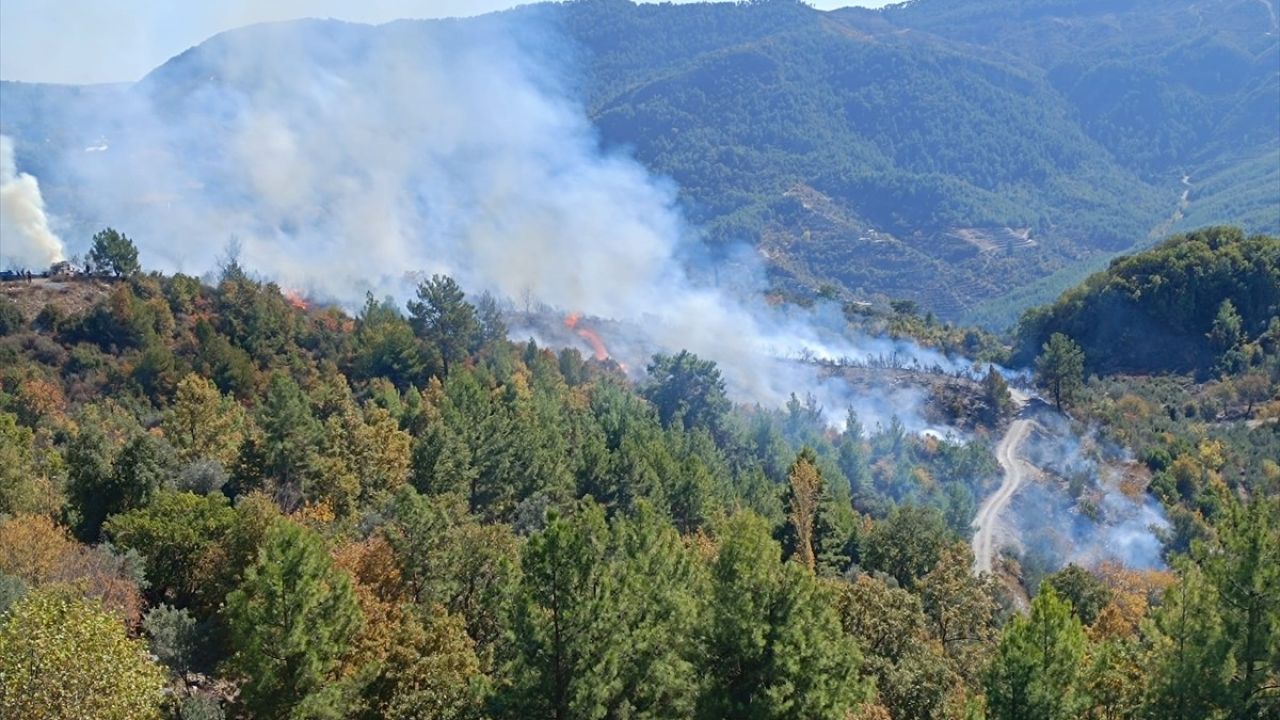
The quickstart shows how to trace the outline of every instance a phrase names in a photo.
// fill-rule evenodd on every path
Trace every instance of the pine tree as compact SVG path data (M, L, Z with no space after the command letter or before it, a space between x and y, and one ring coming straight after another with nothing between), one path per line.
M642 391L643 396L655 405L664 428L674 424L685 429L705 428L718 440L724 440L724 416L730 407L721 373L713 361L701 359L685 350L675 355L656 354L648 367L649 380Z
M519 565L517 540L509 527L502 525L483 525L467 514L457 496L424 497L406 485L396 492L390 507L390 517L379 533L390 547L408 599L420 607L438 606L463 618L469 634L477 643L477 652L486 657L503 633Z
M589 679L607 654L618 650L608 645L609 619L614 610L616 588L606 580L604 566L608 545L608 530L601 507L591 503L580 505L572 518L553 518L545 530L529 539L522 556L523 579L512 622L517 642L514 659L506 671L512 681L511 690L502 702L510 717L535 717L562 720L591 716L581 712L582 693L590 690Z
M1008 416L1013 408L1013 404L1008 385L1001 374L995 370L994 365L989 365L987 373L982 382L983 392L983 398L989 412L988 419L993 424L998 423Z
M727 520L721 529L719 549L711 568L710 610L706 628L706 660L701 672L709 684L700 704L698 718L843 718L870 695L867 686L857 676L862 659L854 642L843 635L826 588L799 563L782 563L780 549L761 517L742 512Z
M402 390L421 380L424 369L423 357L411 324L402 317L389 298L381 303L375 300L370 292L366 298L366 304L358 317L352 363L352 380L362 379L385 378Z
M1044 588L1034 600L1029 617L1017 616L1006 626L986 679L989 716L994 720L1075 720L1083 710L1085 700L1077 681L1086 646L1086 638L1081 624L1071 611L1070 604L1059 598L1053 588Z
M321 538L291 521L279 520L272 525L259 552L257 560L246 572L242 584L227 596L224 616L233 652L226 669L243 679L240 702L256 717L266 720L290 717L296 707L333 686L331 674L362 620L349 578L334 567Z
M615 519L611 528L609 582L616 591L613 613L599 619L607 623L608 651L585 679L581 692L588 698L581 716L624 717L652 720L691 716L702 682L694 665L698 649L696 640L700 622L699 592L704 586L704 578L692 555L662 515L642 503L633 517Z
M864 499L866 494L873 492L870 470L870 464L862 426L852 407L848 412L845 432L841 434L838 445L838 466L841 472L849 482L851 495L856 505Z
M1265 497L1257 497L1247 502L1226 497L1217 530L1217 543L1196 549L1206 577L1216 590L1218 609L1225 635L1231 642L1231 658L1236 671L1229 684L1226 706L1232 719L1261 716L1264 708L1280 713L1280 691L1274 683L1280 679L1280 501Z
M605 524L602 508L594 503L580 504L571 518L553 520L546 530L532 537L523 557L525 576L515 614L517 654L508 670L515 683L504 703L513 717L584 718L628 717L654 719L691 716L701 682L695 667L698 614L697 591L702 583L692 556L663 518L643 503L633 519L616 519L610 527Z
M96 273L110 272L117 277L127 277L140 272L137 248L129 238L116 230L108 227L94 235L88 257Z
M1147 664L1150 669L1145 707L1147 716L1164 720L1199 720L1225 717L1220 710L1229 700L1229 686L1235 667L1231 652L1232 640L1227 636L1218 612L1219 597L1197 566L1187 563L1181 570L1179 582L1164 593L1163 602L1144 632L1149 646Z
M1234 348L1244 340L1244 332L1242 318L1230 299L1224 299L1219 306L1210 330L1207 335L1213 348L1220 353L1224 353Z
M1246 339L1243 320L1230 299L1225 299L1219 306L1210 330L1206 336L1209 340L1211 348L1218 353L1217 370L1224 376L1237 372L1247 364L1246 356L1242 351L1242 346Z
M317 447L322 433L322 427L312 414L307 398L294 380L285 373L277 372L272 376L266 397L258 413L258 424L263 433L261 449L262 469L268 479L274 482L278 496L286 507L298 504L309 492L308 484L314 473Z
M1067 336L1061 333L1053 333L1042 349L1042 353L1035 361L1036 373L1041 385L1050 391L1059 410L1063 407L1064 402L1069 402L1083 385L1084 354L1080 347Z
M453 279L444 275L433 275L430 279L421 283L417 289L417 300L408 302L411 324L415 332L430 348L438 353L443 365L441 374L447 376L452 368L467 358L472 351L477 348L481 337L481 330L475 307L466 301L465 294Z

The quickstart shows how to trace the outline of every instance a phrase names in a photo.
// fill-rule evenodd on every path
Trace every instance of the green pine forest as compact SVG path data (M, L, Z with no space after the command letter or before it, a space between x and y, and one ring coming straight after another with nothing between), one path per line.
M205 278L144 272L128 238L110 229L97 235L90 259L103 275L63 287L7 283L0 295L0 717L153 719L459 718L1044 719L1239 720L1280 717L1280 297L1280 239L1216 227L1172 238L1149 252L1122 259L1051 305L1029 312L1011 339L941 322L910 303L848 313L850 325L947 349L1007 358L1061 381L1064 407L1140 457L1152 492L1169 514L1165 571L1070 566L1038 575L1026 607L1008 574L974 576L968 538L976 503L999 482L991 444L1008 413L1008 386L990 373L976 433L966 441L911 435L898 422L868 427L853 413L835 430L803 395L780 409L734 404L714 363L684 352L654 355L641 381L630 380L616 364L508 338L499 303L435 275L404 305L371 297L354 316L334 307L310 307L231 260ZM1123 345L1100 319L1122 306L1144 322Z

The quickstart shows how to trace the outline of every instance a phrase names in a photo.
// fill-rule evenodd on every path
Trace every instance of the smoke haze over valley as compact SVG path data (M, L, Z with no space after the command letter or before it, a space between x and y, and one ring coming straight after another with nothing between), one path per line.
M585 150L634 159L667 184L636 203L678 206L720 258L745 244L765 253L768 286L802 296L830 283L860 299L910 297L945 318L971 317L1003 327L1026 305L1046 300L1121 249L1143 246L1172 230L1218 222L1247 222L1250 229L1280 231L1276 77L1277 37L1268 32L1265 2L1216 0L1211 9L1143 0L1104 14L1086 3L1003 16L980 5L936 1L877 11L855 8L823 13L791 2L664 6L601 2L537 5L465 20L395 22L378 27L319 21L271 24L224 33L166 63L132 86L69 87L0 83L6 110L0 126L18 142L19 163L55 191L46 200L83 237L105 220L93 203L103 185L146 217L157 204L179 197L186 221L166 221L202 238L193 269L236 231L246 242L279 229L286 236L370 219L284 217L301 196L332 198L361 166L370 171L352 188L392 206L367 232L378 260L407 223L420 235L439 234L423 193L393 201L376 183L432 185L415 150L459 157L457 118L474 118L464 132L495 149L568 138L569 164ZM332 148L302 163L287 146L385 119L388 132ZM270 158L274 168L300 164L305 171L282 195L279 180L257 171ZM525 182L520 169L480 165L474 176ZM994 48L981 28L999 26L1019 39ZM394 94L426 102L457 97L455 107L394 100ZM465 201L484 202L472 187L452 191ZM406 137L425 127L438 128L441 138ZM350 118L334 110L351 100Z
M0 718L503 720L631 718L794 720L1184 720L1280 717L1280 34L1275 0L913 0L876 9L773 0L727 3L552 2L457 19L399 19L398 0L372 0L359 14L383 25L306 18L251 24L214 35L125 84L0 83ZM139 35L204 27L218 18L291 17L294 4L155 8L142 0L102 27L140 16ZM47 32L39 6L7 6L4 35ZM73 61L55 48L88 35L89 7L50 51L50 72Z
M75 117L69 131L82 140L49 162L79 214L97 224L121 207L129 208L130 232L149 266L200 274L215 266L233 240L240 262L289 288L355 308L367 292L406 299L421 276L451 274L470 292L488 291L513 302L528 302L628 322L635 338L617 338L614 351L633 345L628 361L639 370L654 350L689 349L718 362L739 399L779 407L791 392L815 392L841 422L849 395L788 360L897 356L904 362L956 371L970 366L905 342L844 338L837 308L821 313L771 311L761 300L768 287L763 263L750 247L720 249L714 259L681 211L674 182L651 173L622 150L605 150L583 110L566 92L570 69L550 59L567 44L553 27L495 21L487 23L401 23L378 28L323 21L263 25L219 36L166 65L122 97L106 117ZM865 406L871 421L887 424L894 411L924 430L916 404L900 393Z

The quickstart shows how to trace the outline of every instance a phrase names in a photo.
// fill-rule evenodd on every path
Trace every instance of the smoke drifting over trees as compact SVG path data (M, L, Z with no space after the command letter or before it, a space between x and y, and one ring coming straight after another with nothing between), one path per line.
M564 41L553 27L519 25L500 16L472 23L395 23L377 28L326 21L263 25L220 35L174 59L131 88L110 116L83 117L76 131L86 142L59 162L56 174L87 220L97 226L118 221L120 208L129 208L129 231L147 268L205 273L234 240L241 264L289 286L357 308L368 292L407 299L421 278L450 275L463 289L626 322L627 337L608 337L610 354L638 371L654 352L688 350L719 365L730 398L779 408L792 393L812 395L833 426L853 407L864 422L888 426L897 418L911 433L932 429L921 410L925 393L908 388L853 389L838 377L821 377L813 364L796 360L887 357L951 371L970 369L970 364L904 341L849 336L835 308L781 310L765 306L763 264L746 246L710 271L704 246L681 212L673 182L655 176L625 153L604 150L584 109L571 98L572 64L548 59L566 55Z
M242 264L289 286L357 308L367 291L406 298L421 277L447 273L466 289L629 322L635 337L610 339L609 352L639 369L654 351L688 349L719 363L735 398L780 406L791 392L812 390L836 419L855 398L838 382L823 382L788 359L895 355L946 368L968 367L905 342L847 338L819 327L844 325L811 313L798 317L764 307L763 265L747 248L714 274L706 269L703 246L677 206L676 188L623 153L603 151L588 117L566 89L573 68L546 58L564 52L563 40L553 28L511 24L498 15L483 23L396 23L378 28L317 21L258 26L218 36L176 58L133 87L114 116L86 118L78 131L97 144L64 158L59 171L87 217L107 223L123 206L131 209L129 229L148 268L205 272L234 237ZM914 397L901 393L861 407L873 421L917 417Z

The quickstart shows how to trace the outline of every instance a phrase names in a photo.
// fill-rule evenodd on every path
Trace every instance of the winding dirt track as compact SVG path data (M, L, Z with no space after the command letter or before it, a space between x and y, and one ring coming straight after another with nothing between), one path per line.
M991 572L996 551L996 537L999 527L999 517L1019 489L1036 470L1019 456L1019 449L1029 435L1034 422L1027 418L1019 417L1012 422L996 448L997 461L1004 471L1004 478L1000 487L983 501L972 523L975 530L972 540L975 573ZM1018 405L1024 405L1027 399L1019 393L1013 397Z

